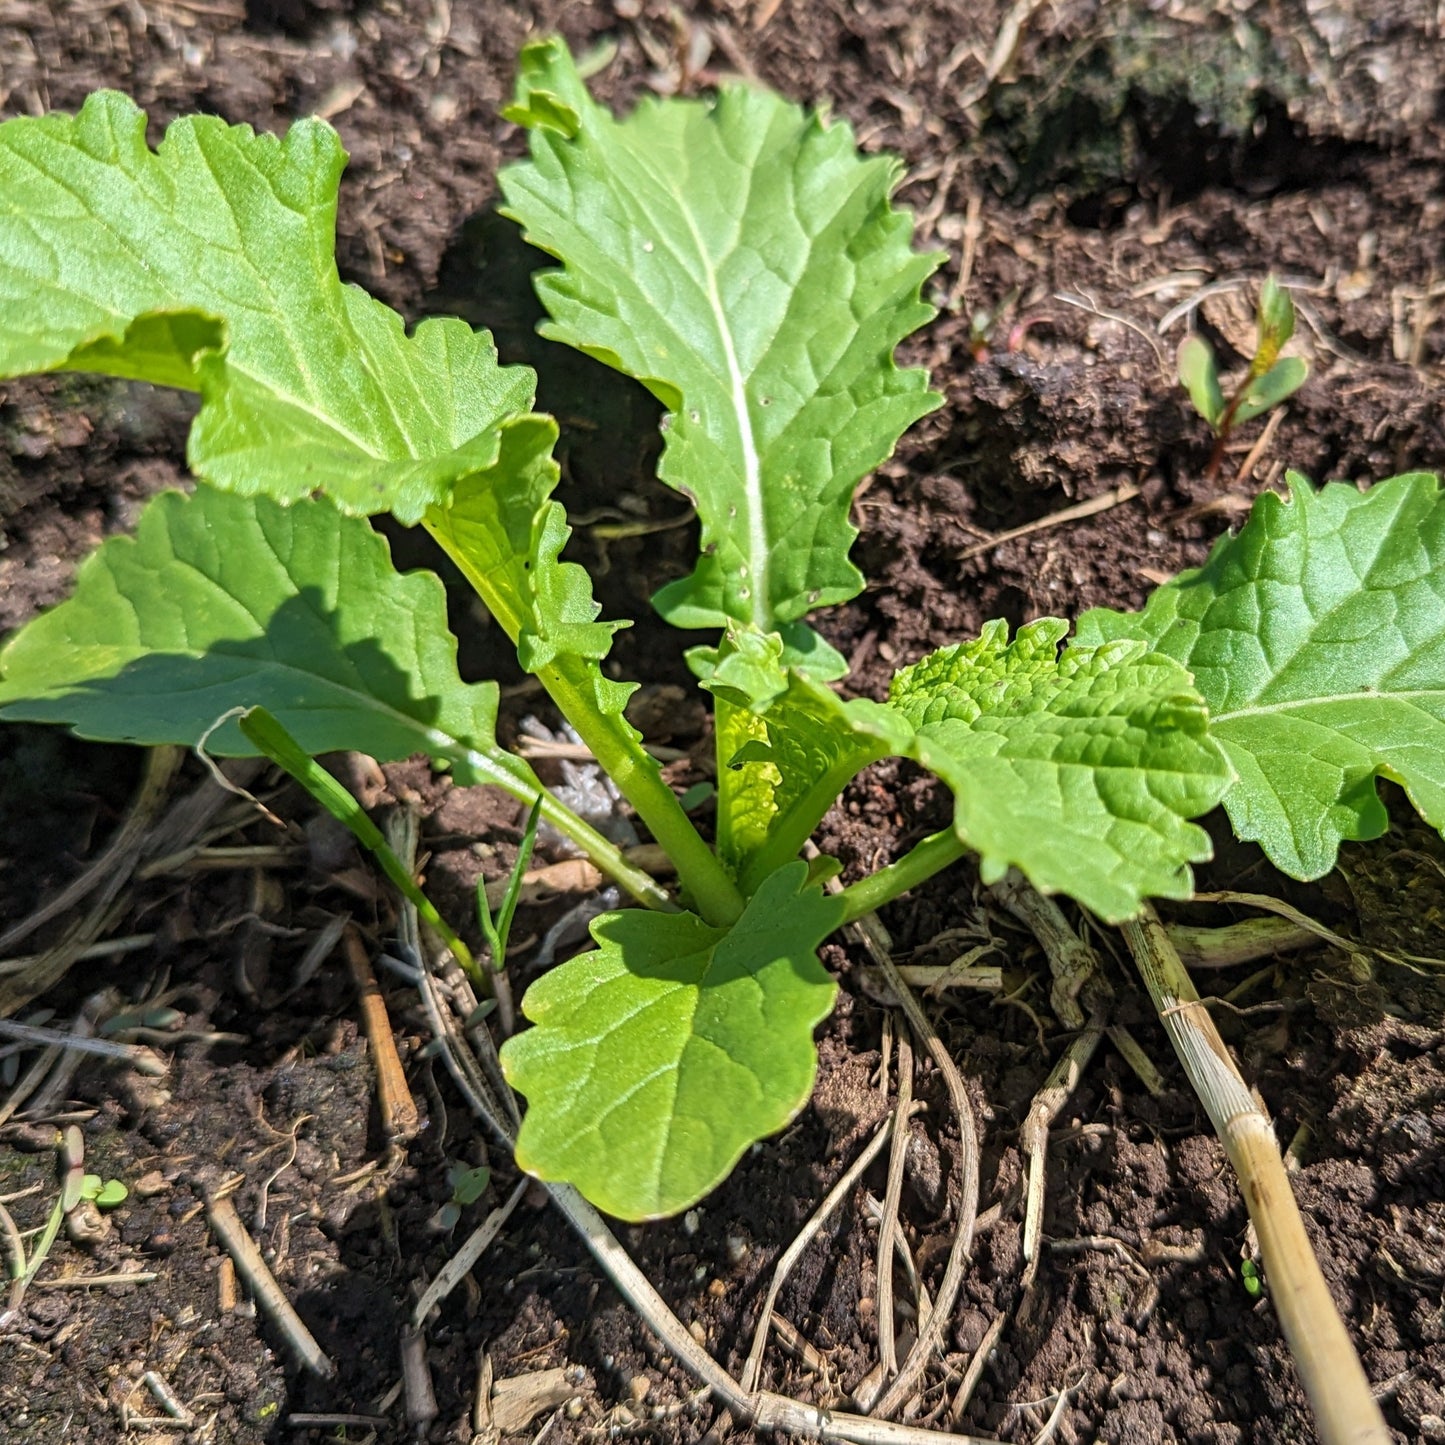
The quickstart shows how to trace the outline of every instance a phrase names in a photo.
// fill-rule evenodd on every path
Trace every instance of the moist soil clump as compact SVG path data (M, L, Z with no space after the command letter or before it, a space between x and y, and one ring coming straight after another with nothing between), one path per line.
M675 635L651 617L647 600L695 551L682 500L652 480L658 408L640 389L535 336L530 254L495 210L495 172L523 143L500 117L524 38L555 28L602 63L594 84L612 105L746 75L849 119L866 148L900 152L920 243L949 253L931 288L941 317L904 349L947 398L858 495L855 555L869 590L817 623L851 663L850 689L880 698L895 668L984 624L1140 604L1156 582L1189 565L1286 470L1362 482L1444 464L1440 16L1420 0L1377 14L1292 0L1231 10L923 3L540 4L234 0L67 6L0 0L0 102L6 115L73 109L96 87L125 89L162 126L196 109L272 131L307 113L330 118L350 154L337 220L340 270L406 315L457 314L494 330L503 358L538 368L540 405L562 421L565 499L606 615L638 619L613 652L623 676L646 678L644 731L679 751L674 783L702 778L708 742ZM15 1443L155 1438L167 1391L194 1423L164 1436L220 1442L406 1438L399 1344L420 1289L515 1182L426 1048L430 1030L410 990L387 976L382 987L424 1128L404 1145L382 1136L351 975L336 961L302 972L307 946L339 911L385 938L392 906L362 861L289 791L267 802L305 830L285 836L244 810L223 842L268 846L273 861L224 871L159 870L128 887L107 936L150 935L143 949L78 964L22 1014L68 1027L93 999L166 1009L164 1078L84 1064L54 1099L23 1101L0 1122L0 1197L22 1231L42 1226L56 1196L55 1123L79 1124L88 1169L131 1190L88 1244L61 1237L20 1307L0 1324L0 1433ZM897 951L943 963L984 938L999 942L1011 991L926 1000L967 1082L983 1141L983 1222L944 1354L906 1414L911 1423L1029 1441L1068 1392L1055 1429L1065 1441L1274 1443L1311 1438L1309 1418L1268 1300L1245 1279L1255 1245L1227 1162L1141 993L1115 968L1120 1012L1163 1072L1157 1093L1107 1050L1086 1071L1051 1139L1044 1252L1034 1292L1022 1296L1020 1123L1068 1035L1048 1010L1047 967L962 866L886 911ZM1393 830L1311 888L1286 881L1212 819L1217 850L1199 885L1278 895L1357 942L1227 974L1216 1018L1292 1152L1293 1184L1329 1280L1398 1439L1445 1439L1445 1029L1437 960L1445 957L1445 847L1395 796ZM498 1438L476 1406L480 1369L499 1381L557 1371L512 1438L567 1443L637 1435L678 1445L727 1433L714 1405L639 1323L556 1212L529 1197L426 1330L434 1441ZM843 992L821 1035L815 1101L687 1217L620 1233L682 1322L736 1374L775 1262L888 1108L876 1076L894 1026L853 944L823 948ZM159 489L182 484L190 400L144 387L68 376L0 385L0 631L66 596L78 561ZM82 872L123 824L141 775L140 756L14 725L0 731L0 932ZM780 1294L764 1384L807 1401L846 1408L877 1359L876 1233L864 1192L883 1195L881 1162L821 1232ZM1173 379L1186 302L1227 364L1248 361L1254 289L1270 270L1293 286L1311 379L1274 418L1245 427L1209 480L1210 436ZM369 806L420 809L430 890L450 918L469 918L476 878L506 873L522 835L516 805L406 763L377 774L350 763ZM909 765L879 764L858 779L817 839L853 873L888 862L947 818L938 789ZM956 1217L948 1184L959 1145L940 1078L925 1069L907 1157L902 1227L925 1285L941 1274ZM338 1370L330 1379L305 1370L234 1283L204 1216L204 1193L225 1183L279 1282ZM463 671L505 684L504 741L542 703L457 590ZM449 1169L491 1167L490 1192L451 1218ZM518 932L540 940L575 898L524 910ZM959 1379L980 1347L990 1351L966 1409L949 1413ZM617 517L672 526L619 537L590 530ZM408 536L392 539L404 566L437 562ZM204 777L187 762L171 788L177 799ZM1222 910L1195 904L1178 917L1218 924Z

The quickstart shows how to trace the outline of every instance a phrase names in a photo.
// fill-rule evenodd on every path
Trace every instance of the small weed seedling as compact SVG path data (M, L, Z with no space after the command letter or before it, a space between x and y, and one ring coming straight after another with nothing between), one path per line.
M5 1242L10 1281L5 1310L0 1315L0 1326L13 1316L50 1253L63 1225L70 1224L72 1236L86 1241L99 1235L97 1211L113 1209L123 1203L130 1194L124 1182L84 1171L84 1135L73 1124L57 1135L57 1157L60 1173L60 1187L45 1224L38 1230L35 1245L27 1254L24 1238L4 1204L0 1204L0 1232ZM81 1206L91 1206L87 1213Z
M1236 830L1301 879L1326 873L1342 840L1378 837L1387 823L1375 776L1397 779L1433 825L1445 819L1445 506L1433 476L1269 495L1202 568L1159 588L1143 611L1032 621L1011 638L1002 621L900 669L884 702L843 696L844 661L807 619L859 593L850 510L855 486L940 399L893 349L931 316L920 289L940 259L913 251L911 219L890 205L898 162L858 154L851 131L751 87L726 88L715 101L647 100L621 121L594 103L560 42L528 46L510 118L530 131L531 157L501 175L506 210L559 265L537 276L550 336L640 380L667 408L660 478L694 503L701 530L695 569L655 597L663 618L703 637L686 656L713 705L718 771L715 836L705 841L626 717L630 691L607 660L617 622L599 621L588 574L568 560L552 418L533 413L533 373L499 365L489 337L455 320L426 320L409 335L397 314L337 276L332 247L342 148L324 122L300 121L282 140L208 118L178 120L152 152L141 112L118 94L93 95L78 115L12 119L0 131L0 375L84 369L198 392L188 453L197 488L151 501L133 538L108 540L81 568L73 598L20 630L0 655L0 716L65 724L87 737L267 754L324 791L315 754L351 748L387 761L425 752L467 784L490 783L516 796L642 905L594 921L595 948L546 973L522 1001L531 1025L502 1048L506 1076L528 1102L515 1152L521 1166L633 1221L687 1209L804 1105L816 1071L812 1032L835 998L815 950L828 935L972 851L986 881L1012 868L1113 922L1137 916L1148 897L1186 898L1210 843L1194 819L1223 801ZM437 577L396 571L370 518L383 512L436 538L677 871L670 892L556 797L495 737L498 687L461 681ZM955 797L953 824L835 895L822 887L836 863L799 856L819 822L861 769L888 755L910 759L940 777ZM1303 364L1276 359L1292 320L1287 294L1268 284L1251 378L1226 404L1210 366L1191 362L1190 392L1221 433L1298 386ZM482 971L348 796L333 803L474 977ZM478 918L499 970L512 907Z
M1289 292L1270 275L1261 286L1256 313L1257 343L1244 377L1226 401L1212 345L1197 332L1191 332L1180 345L1177 360L1178 375L1196 409L1217 436L1205 475L1212 480L1220 470L1227 441L1235 427L1266 412L1295 393L1308 377L1308 363L1300 357L1280 357L1280 352L1293 334L1296 314Z
M470 1167L460 1163L453 1163L448 1170L448 1181L451 1186L451 1197L437 1212L431 1224L440 1232L448 1233L454 1229L460 1220L463 1210L484 1196L490 1182L490 1170L485 1166Z

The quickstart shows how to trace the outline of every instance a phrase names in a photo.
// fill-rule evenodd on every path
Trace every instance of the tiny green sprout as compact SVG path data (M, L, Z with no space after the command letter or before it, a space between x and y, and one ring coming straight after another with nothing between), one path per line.
M1212 481L1222 463L1224 447L1234 427L1262 415L1297 391L1308 376L1308 363L1300 357L1281 357L1279 353L1294 333L1295 311L1288 289L1269 274L1262 284L1256 310L1256 348L1245 376L1229 398L1225 398L1213 349L1202 335L1193 331L1182 341L1177 354L1177 373L1196 410L1216 434L1216 443L1204 476Z
M704 781L692 785L681 795L680 804L685 812L692 814L716 798L717 792L716 786L711 781Z
M448 1179L452 1189L451 1197L432 1218L432 1226L439 1231L449 1233L459 1221L463 1209L474 1203L483 1196L490 1182L490 1170L487 1166L468 1167L459 1163L453 1163L448 1170Z
M1261 1298L1264 1292L1264 1283L1258 1267L1252 1259L1246 1258L1241 1262L1240 1271L1245 1292L1253 1299Z
M112 1209L123 1203L128 1196L128 1190L124 1183L116 1179L102 1180L101 1176L87 1173L83 1177L80 1195L81 1199L92 1201L101 1209Z

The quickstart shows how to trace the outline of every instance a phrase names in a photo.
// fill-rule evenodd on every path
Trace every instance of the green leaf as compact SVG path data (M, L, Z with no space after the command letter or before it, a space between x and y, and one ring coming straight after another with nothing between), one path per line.
M1402 784L1428 823L1445 827L1445 507L1436 476L1416 472L1383 482L1364 493L1339 483L1315 492L1301 475L1289 474L1290 501L1265 492L1237 537L1221 539L1203 568L1185 573L1154 592L1142 614L1089 611L1079 622L1080 635L1094 641L1136 637L1189 668L1211 711L1211 728L1240 776L1224 802L1238 836L1260 843L1274 865L1300 879L1318 878L1334 866L1340 841L1377 838L1389 823L1373 779L1382 775Z
M1261 352L1274 357L1293 334L1295 326L1295 310L1290 292L1270 273L1262 283L1257 305L1257 329Z
M1136 642L1058 650L1069 629L1063 621L1044 619L1024 627L1011 643L1005 622L989 623L978 640L941 650L897 674L886 707L863 699L845 702L827 687L797 673L768 677L758 642L730 632L728 642L741 642L753 697L717 686L720 772L719 849L747 894L796 853L851 778L870 762L891 755L910 758L942 777L955 794L954 830L979 857L988 882L1015 865L1043 890L1067 892L1111 922L1134 914L1145 896L1189 896L1189 864L1210 857L1209 837L1189 820L1216 805L1233 777L1220 749L1208 736L1206 711L1185 670Z
M0 651L0 718L68 724L83 737L116 741L195 744L227 710L260 704L270 710L309 755L354 748L386 761L424 752L450 762L459 781L521 783L534 796L540 787L524 763L499 749L493 735L498 695L495 684L465 685L456 672L456 642L447 629L443 587L432 573L397 574L386 543L364 520L349 518L319 499L283 507L265 498L245 498L201 486L191 498L175 492L159 495L143 511L135 538L112 538L81 566L74 596L23 628ZM212 733L207 747L222 755L255 753L233 720Z
M528 48L512 115L531 128L532 160L501 173L507 211L525 227L528 241L564 261L563 269L542 273L536 286L553 319L543 331L642 381L670 409L661 478L694 500L701 520L703 554L693 575L663 589L655 601L665 617L682 627L722 627L736 619L766 635L820 607L855 596L863 580L846 556L856 531L847 518L854 486L889 454L902 430L940 403L920 369L899 370L892 360L896 344L933 315L919 288L942 258L911 251L911 219L888 204L901 172L894 159L859 157L851 130L750 87L726 87L714 102L645 100L621 123L589 99L560 40Z
M810 1031L831 1010L836 987L815 956L816 947L841 921L842 905L806 882L807 866L796 862L772 875L731 929L713 928L694 915L626 912L605 915L591 925L598 947L551 971L530 987L522 1007L536 1027L506 1042L501 1057L508 1080L529 1100L515 1154L520 1166L541 1178L570 1181L600 1208L623 1219L638 1220L673 1214L698 1200L724 1178L751 1143L780 1129L797 1113L811 1092L817 1062Z
M94 1196L94 1201L100 1209L110 1209L119 1206L128 1196L128 1188L122 1181L111 1179L102 1183Z
M1197 333L1192 332L1181 342L1177 355L1177 368L1180 381L1184 385L1197 412L1212 428L1216 427L1226 405L1220 385L1214 353L1208 342Z
M1242 423L1253 419L1285 400L1302 386L1308 375L1308 364L1303 358L1287 357L1279 360L1262 376L1250 383L1244 399L1236 409L1235 420Z
M1041 890L1066 892L1111 923L1135 914L1146 896L1188 897L1192 888L1189 864L1212 856L1207 833L1187 820L1213 808L1231 781L1229 765L1209 736L1205 708L1183 668L1133 642L1057 648L1069 629L1062 620L1042 619L1022 628L1010 643L1005 622L990 622L976 641L940 650L897 675L889 705L917 729L906 753L944 779L955 794L955 833L978 854L984 881L994 881L1015 865Z
M105 92L89 97L79 114L13 119L0 126L0 376L66 368L98 371L201 391L204 402L189 443L191 469L222 487L293 501L323 490L345 511L368 514L390 510L407 524L447 495L457 478L496 463L500 424L530 407L535 379L526 368L499 368L490 338L455 320L427 320L408 338L398 314L338 278L333 254L337 185L346 157L333 130L320 120L301 121L282 140L203 116L176 121L154 153L145 144L145 115L123 96Z
M490 1170L486 1165L469 1168L456 1164L449 1173L449 1181L452 1186L452 1199L455 1203L466 1206L473 1204L485 1194L490 1182Z

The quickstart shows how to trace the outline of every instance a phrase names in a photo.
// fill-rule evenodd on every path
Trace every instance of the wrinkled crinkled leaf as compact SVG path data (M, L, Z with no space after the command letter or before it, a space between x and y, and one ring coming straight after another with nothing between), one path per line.
M955 793L955 831L979 856L986 880L1016 865L1041 889L1068 893L1111 921L1132 915L1146 896L1188 896L1191 863L1209 857L1208 835L1188 820L1214 807L1231 781L1230 767L1209 735L1206 711L1185 670L1136 641L1058 650L1068 624L1046 618L1024 627L1010 643L1006 623L990 623L977 640L936 652L897 675L887 705L841 699L825 686L769 663L778 647L734 631L728 634L708 686L729 703L718 711L724 738L718 787L735 797L739 815L719 841L745 892L797 851L852 775L888 754L911 758L939 775Z
M1389 821L1373 780L1380 775L1399 782L1431 825L1445 827L1445 508L1437 478L1424 473L1396 477L1363 493L1339 483L1315 492L1303 477L1290 474L1291 500L1264 493L1238 536L1220 541L1203 568L1183 574L1154 593L1142 614L1090 611L1079 621L1080 636L1092 640L1137 638L1189 668L1211 712L1211 726L1240 776L1224 801L1238 836L1259 842L1275 865L1301 879L1318 878L1334 865L1340 841L1379 837Z
M202 486L191 498L171 491L152 500L141 516L135 538L112 538L81 566L74 596L24 627L0 652L0 718L68 724L84 737L114 741L195 744L229 709L260 704L271 711L309 754L354 748L386 761L422 752L450 761L460 781L528 781L530 770L498 747L493 736L497 686L464 684L456 671L456 641L447 629L444 591L434 574L395 572L386 542L364 520L349 518L319 499L283 507L265 498L245 498ZM255 752L232 721L212 734L207 747L224 755Z
M992 882L1012 864L1043 890L1067 892L1110 922L1133 915L1146 896L1187 897L1192 888L1189 864L1210 857L1209 836L1189 820L1216 805L1231 780L1229 766L1209 736L1206 711L1183 668L1133 642L1057 649L1069 629L1062 620L1042 619L1021 628L1011 644L1004 622L989 623L978 640L934 653L895 677L889 704L917 729L907 753L948 782L955 796L955 832L979 854L982 877Z
M736 619L766 633L859 592L863 579L846 555L856 533L847 516L855 483L889 454L903 429L939 403L921 370L895 367L895 344L933 315L918 291L941 257L911 251L911 220L888 204L900 173L895 159L858 156L852 132L753 87L726 87L714 102L645 100L620 123L590 100L561 41L527 47L512 117L531 128L532 160L501 173L507 207L532 242L565 263L537 280L552 319L544 331L643 381L670 409L661 477L694 499L702 522L703 554L693 575L665 588L655 601L665 617L683 627L724 627Z
M408 524L447 495L456 478L495 463L501 423L530 407L535 382L527 368L499 368L491 339L456 320L427 320L408 338L398 314L338 278L333 254L337 183L346 158L335 132L321 121L301 121L282 140L203 116L176 121L154 153L146 146L144 114L118 93L91 95L78 115L12 119L0 126L0 375L68 368L97 371L202 391L204 403L189 440L192 470L226 488L291 500L322 490L346 511L368 514L390 510Z
M591 925L598 948L557 967L531 986L522 1006L535 1027L505 1043L501 1057L508 1078L529 1100L515 1154L521 1167L543 1178L569 1181L607 1212L632 1221L675 1213L703 1196L724 1178L750 1143L783 1127L807 1101L817 1065L811 1030L831 1009L836 987L815 957L816 946L841 922L842 905L806 881L807 866L796 862L772 874L731 929L713 928L694 915L630 911L605 915Z

